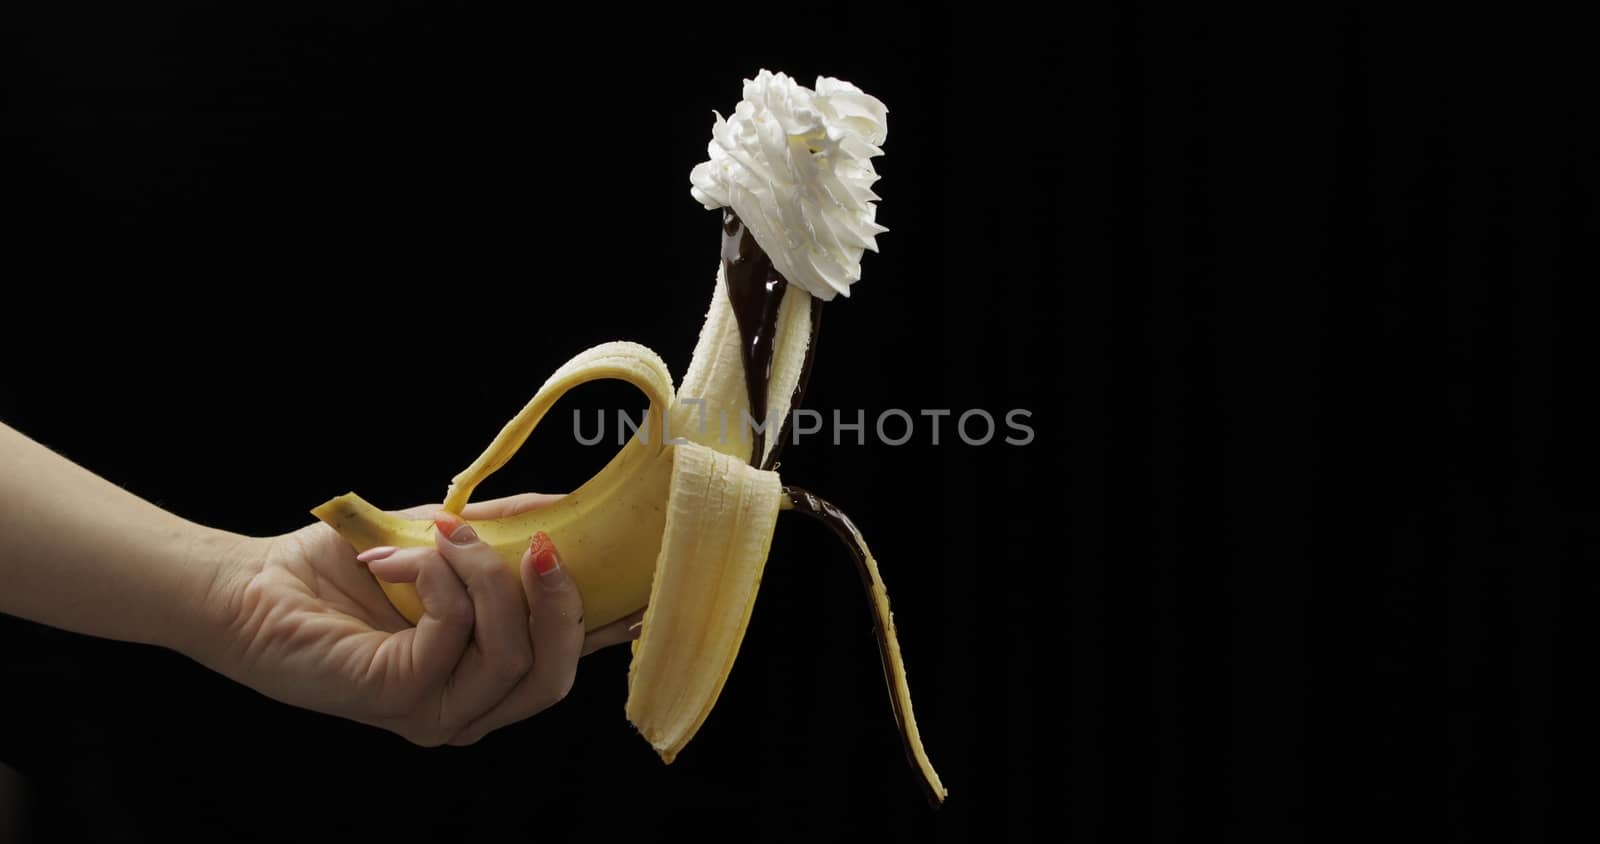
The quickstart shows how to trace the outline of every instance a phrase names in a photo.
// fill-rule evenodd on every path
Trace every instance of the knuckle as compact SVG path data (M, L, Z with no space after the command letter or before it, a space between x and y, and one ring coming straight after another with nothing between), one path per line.
M435 743L430 746L452 746L461 743L463 739L470 738L469 734L470 719L457 722L442 722L436 725L432 738Z
M563 672L552 691L552 698L551 705L557 704L564 700L570 695L575 683L575 672Z
M515 651L504 656L496 662L495 669L496 673L501 680L513 683L522 679L532 669L534 661L533 653L526 651Z
M411 726L400 731L401 736L411 743L424 748L434 748L443 745L449 737L435 726Z
M473 614L471 600L447 562L440 555L431 554L422 563L419 575L419 587L424 578L430 585L429 593L435 596L430 607L431 613L442 621L458 623L464 619L470 621Z
M544 587L543 591L558 600L567 601L577 596L576 586L570 577L553 577L541 581Z
M559 704L567 698L572 690L575 672L563 672L561 676L547 678L542 682L537 696L533 698L534 704L525 714L529 716L542 712Z
M443 622L456 627L472 627L475 616L471 602L464 598L457 598L449 601L441 611L440 617Z
M478 577L493 576L504 568L504 563L493 549L486 545L479 543L461 551L461 564L468 574Z
M452 746L464 747L473 745L479 742L485 736L480 730L469 730L461 733L452 738L448 743Z
M458 588L451 590L438 601L438 615L442 621L454 624L471 624L475 617L475 610L470 597L465 591Z

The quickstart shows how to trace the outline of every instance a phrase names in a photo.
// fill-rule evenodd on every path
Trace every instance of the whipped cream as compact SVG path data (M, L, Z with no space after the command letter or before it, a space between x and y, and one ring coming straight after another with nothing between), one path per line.
M860 278L863 250L877 251L876 235L888 230L875 222L877 196L870 188L879 178L871 164L886 136L886 105L846 81L819 76L814 90L805 88L786 75L761 70L754 80L745 80L742 100L729 118L716 113L708 159L691 170L691 195L708 209L731 207L786 280L825 301L844 294Z

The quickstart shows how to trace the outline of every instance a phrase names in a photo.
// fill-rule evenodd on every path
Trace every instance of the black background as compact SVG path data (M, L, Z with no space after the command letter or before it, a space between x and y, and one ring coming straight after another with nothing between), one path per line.
M1573 282L1593 280L1597 138L1586 126L1595 72L1573 21L1336 13L1262 16L1125 12L1049 23L1013 10L806 8L562 9L565 19L371 2L318 10L132 4L6 8L7 264L0 419L132 490L192 519L256 535L298 528L316 503L350 488L387 507L432 501L554 367L589 344L631 338L657 349L681 377L711 289L717 221L688 197L687 171L703 157L713 109L729 110L757 68L848 78L890 105L879 220L890 228L851 298L829 305L808 406L821 411L1028 408L1037 437L1030 446L933 444L927 428L899 449L804 441L786 451L784 477L833 498L861 524L886 569L924 736L952 797L930 813L896 743L861 593L845 556L817 526L784 520L741 658L710 721L675 765L661 766L624 720L626 649L589 657L567 702L468 749L431 749L264 699L172 654L6 621L1 759L28 778L35 831L44 839L141 840L581 834L603 840L673 832L720 837L1033 837L1290 840L1393 832L1437 838L1539 839L1572 815L1574 619L1573 563L1593 558L1592 495L1566 492L1594 449L1577 438L1582 363ZM561 429L540 433L485 492L569 489L606 459ZM628 407L626 390L576 393L574 407Z

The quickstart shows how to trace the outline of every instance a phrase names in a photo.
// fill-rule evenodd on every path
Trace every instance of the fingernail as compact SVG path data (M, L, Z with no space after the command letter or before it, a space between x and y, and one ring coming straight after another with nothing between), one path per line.
M534 534L530 541L529 551L535 571L542 577L550 575L560 570L561 566L560 559L553 542L545 532L539 531Z
M478 537L474 529L459 517L448 513L442 513L435 518L435 526L440 535L447 537L450 542L457 545L466 545L477 541Z
M393 546L378 546L359 553L356 558L359 562L370 563L384 559L395 553L398 549Z

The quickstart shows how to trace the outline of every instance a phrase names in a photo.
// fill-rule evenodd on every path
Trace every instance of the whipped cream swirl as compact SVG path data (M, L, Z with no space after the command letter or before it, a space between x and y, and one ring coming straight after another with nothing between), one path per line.
M815 90L804 88L785 74L761 70L754 80L745 80L742 100L729 118L717 113L708 147L709 159L693 168L691 195L708 209L731 206L786 280L825 302L843 294L860 278L863 250L877 251L876 235L888 230L875 222L877 196L870 188L879 178L871 163L886 138L886 105L848 82L819 76Z

